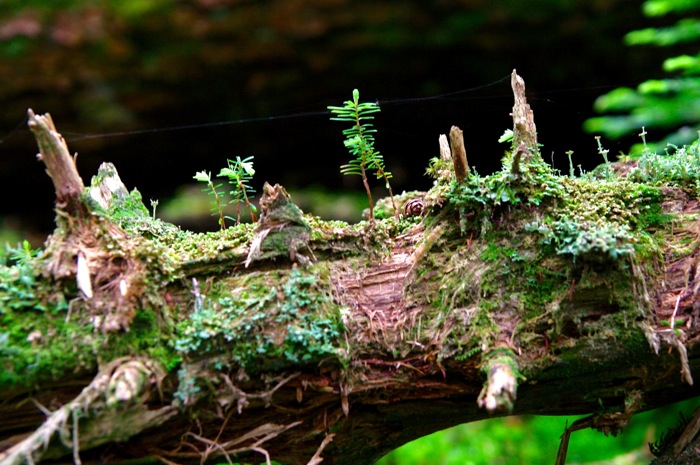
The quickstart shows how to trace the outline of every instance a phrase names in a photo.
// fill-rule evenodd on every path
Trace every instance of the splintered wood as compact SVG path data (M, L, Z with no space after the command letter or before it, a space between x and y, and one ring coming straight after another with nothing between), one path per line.
M536 151L538 146L536 129L534 121L534 115L532 110L527 102L525 94L525 84L523 79L513 70L511 77L511 84L514 95L514 104L512 113L513 121L513 146L515 150L531 154ZM521 162L525 162L528 160L522 159Z
M40 149L39 159L45 163L47 171L53 182L56 192L58 207L74 207L79 204L79 199L84 187L83 182L77 171L74 160L70 155L64 139L57 131L50 114L36 115L30 108L28 112L28 126L34 134Z

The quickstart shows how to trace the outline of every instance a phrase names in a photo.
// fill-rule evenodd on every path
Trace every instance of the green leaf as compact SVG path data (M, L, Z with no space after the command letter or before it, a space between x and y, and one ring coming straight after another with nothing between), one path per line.
M207 183L211 182L211 174L204 171L200 171L202 172L197 172L195 176L193 178L198 181Z
M695 9L699 6L697 0L649 0L644 3L643 8L645 15L650 16L662 16L672 12L684 12L688 10Z
M670 58L664 61L663 65L663 69L668 72L683 70L688 72L697 73L700 71L700 56L695 56L684 55L676 57Z
M502 134L498 140L499 143L511 142L513 139L514 135L513 130L510 129L506 129L503 134Z

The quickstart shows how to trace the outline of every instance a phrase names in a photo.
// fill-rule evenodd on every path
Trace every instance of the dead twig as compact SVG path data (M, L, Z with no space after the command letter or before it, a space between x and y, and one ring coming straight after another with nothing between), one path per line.
M335 434L327 434L314 455L312 457L306 465L316 465L320 464L323 460L320 454L323 450L334 438Z

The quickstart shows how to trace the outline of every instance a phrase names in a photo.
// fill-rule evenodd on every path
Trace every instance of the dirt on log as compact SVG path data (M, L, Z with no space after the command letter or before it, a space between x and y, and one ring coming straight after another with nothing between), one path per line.
M460 129L449 131L459 154L453 162L446 136L440 136L441 156L428 168L437 180L430 192L404 194L394 199L404 215L395 219L391 200L377 202L376 221L357 224L323 221L303 213L281 185L264 185L260 221L199 235L158 220L145 209L138 192L125 189L112 165L104 164L88 188L75 178L74 159L50 153L67 147L47 116L28 115L45 160L62 160L72 166L47 167L57 190L57 229L40 252L20 247L0 268L0 388L0 464L128 462L155 459L170 465L235 460L297 464L370 464L402 444L441 429L494 416L591 414L582 425L615 434L636 413L698 395L692 381L699 369L700 287L698 175L700 168L697 146L664 158L651 154L602 166L585 176L561 175L542 160L523 82L514 72L513 145L499 172L483 177L469 170ZM662 452L679 454L696 434L689 430L683 444L674 443Z

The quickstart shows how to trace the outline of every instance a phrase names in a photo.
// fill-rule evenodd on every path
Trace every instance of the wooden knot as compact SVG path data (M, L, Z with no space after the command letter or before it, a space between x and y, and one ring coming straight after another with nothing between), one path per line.
M419 216L423 213L424 203L423 198L416 198L408 200L404 205L403 210L404 216Z

